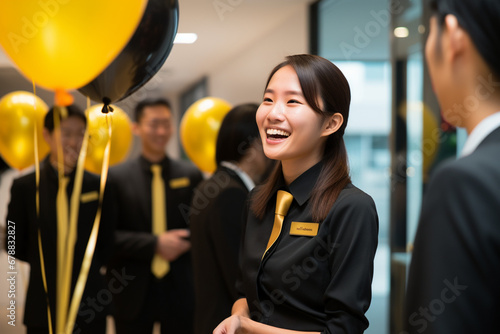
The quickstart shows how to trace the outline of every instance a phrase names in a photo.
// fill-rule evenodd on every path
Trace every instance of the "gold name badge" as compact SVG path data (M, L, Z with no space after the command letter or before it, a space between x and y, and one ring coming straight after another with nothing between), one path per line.
M87 193L81 194L80 198L82 203L85 203L97 200L98 198L98 192L96 191L92 191Z
M190 185L190 179L187 177L180 177L182 178L171 179L169 182L170 188L173 189L181 188L186 187Z
M316 236L318 232L319 224L320 223L302 222L292 222L291 224L290 231L290 235L307 236Z

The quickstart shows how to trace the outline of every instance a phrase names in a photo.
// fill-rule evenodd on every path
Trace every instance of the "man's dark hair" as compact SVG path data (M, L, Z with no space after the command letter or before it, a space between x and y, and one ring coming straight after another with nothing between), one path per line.
M445 21L445 17L450 13L456 17L459 24L469 35L475 46L484 60L489 66L496 78L500 77L500 63L498 60L500 56L500 34L497 32L500 31L500 0L431 0L428 2L432 15L436 15L440 28Z
M438 10L437 0L429 0L428 2L428 6L432 15L435 14L437 14Z
M134 116L135 122L137 122L138 123L143 115L144 110L146 107L159 106L163 106L170 110L171 110L171 106L169 101L167 99L163 98L159 98L155 99L145 99L139 102L136 106L134 112Z
M438 23L438 27L441 31L441 28L444 23L447 13L439 10L438 1L436 0L430 0L428 1L428 5L430 12L431 16L436 16Z
M224 118L218 133L216 148L216 162L218 166L222 161L239 162L253 142L255 140L260 138L256 120L256 113L259 105L250 103L237 106L229 111Z
M61 122L61 114L58 107L53 106L49 110L45 116L44 121L44 126L51 134L54 129L54 113L58 118ZM67 117L75 117L80 118L87 126L87 119L84 112L76 105L72 105L65 107L67 111Z

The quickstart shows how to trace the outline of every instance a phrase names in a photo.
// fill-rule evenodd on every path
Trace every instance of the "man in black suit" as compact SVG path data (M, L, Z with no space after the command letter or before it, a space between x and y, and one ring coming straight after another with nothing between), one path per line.
M238 270L238 256L243 213L248 193L262 178L269 168L270 160L264 155L255 118L258 104L243 104L232 109L224 118L217 137L216 154L217 170L210 178L203 182L196 188L191 210L191 234L196 303L195 312L195 334L204 334L211 333L219 323L231 314L231 307L238 297L235 286Z
M74 186L76 165L84 136L87 121L83 112L75 106L69 106L67 110L67 118L61 119L58 112L51 108L45 118L43 135L50 147L50 152L40 165L39 196L39 216L36 209L36 174L32 173L16 179L11 187L11 199L8 207L6 248L9 254L30 264L30 274L25 306L24 321L28 333L49 333L48 312L47 300L50 306L52 327L55 333L56 320L59 316L56 307L56 290L61 288L60 282L56 282L57 269L57 243L58 228L57 207L61 202L57 203L59 185L58 176L58 143L60 139L63 155L62 161L65 175L68 180L66 191L68 207ZM111 252L114 228L112 218L112 207L107 204L102 215L97 242L75 326L75 333L105 333L109 302L106 280L100 273L100 269L107 261ZM78 277L98 207L98 201L100 178L96 175L84 171L78 212L77 237L74 249L71 292L73 291ZM48 297L45 293L39 249L42 250ZM60 121L60 130L54 129L54 112ZM39 231L41 236L41 246L39 242Z
M189 207L194 189L202 179L202 173L188 162L172 160L166 154L166 146L173 133L173 121L169 103L165 99L141 101L136 107L133 131L141 139L142 151L141 156L111 169L109 175L109 181L116 190L115 202L119 210L117 218L117 230L115 234L115 253L109 265L109 269L125 273L130 279L126 287L114 295L116 333L120 334L127 333L151 333L155 322L161 322L161 333L192 333L194 303L190 249L188 222ZM155 180L159 180L158 188L163 189L161 198L153 195L152 191L157 188ZM163 224L160 231L155 229L159 220ZM157 263L161 269L156 268ZM152 207L159 202L158 206Z
M445 119L455 126L464 127L469 135L459 159L444 164L435 173L430 181L423 203L421 216L414 244L414 249L407 289L407 323L409 333L498 333L498 315L500 311L500 64L500 2L496 0L438 0L432 2L433 15L430 22L431 28L426 47L426 57L434 87Z

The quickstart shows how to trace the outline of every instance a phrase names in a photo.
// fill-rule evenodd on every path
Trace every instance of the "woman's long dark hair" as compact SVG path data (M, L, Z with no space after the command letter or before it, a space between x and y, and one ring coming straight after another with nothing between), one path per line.
M343 117L343 123L338 130L327 138L322 160L323 164L320 174L311 195L311 206L312 217L315 222L320 222L325 219L341 191L350 181L348 159L343 137L348 118L350 101L350 89L347 81L343 74L333 63L326 59L315 55L302 54L289 56L272 70L266 84L266 89L274 74L280 69L286 66L291 66L297 74L306 101L313 110L326 118L336 113L340 113ZM281 162L275 168L266 183L257 189L252 199L251 211L261 220L267 211L270 200L276 191L275 187L282 174ZM320 108L318 97L320 98L324 108Z

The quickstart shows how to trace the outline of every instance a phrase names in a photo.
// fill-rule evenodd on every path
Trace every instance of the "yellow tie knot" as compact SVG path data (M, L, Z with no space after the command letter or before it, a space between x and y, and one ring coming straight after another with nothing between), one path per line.
M286 215L293 200L293 196L289 193L285 191L281 190L279 190L277 194L276 207L275 214L281 215L284 216Z
M67 176L65 176L60 179L61 183L60 182L61 188L66 188L69 182L70 178Z
M156 175L161 174L162 169L161 165L157 164L153 164L152 166L151 164L151 169L152 173Z

